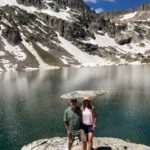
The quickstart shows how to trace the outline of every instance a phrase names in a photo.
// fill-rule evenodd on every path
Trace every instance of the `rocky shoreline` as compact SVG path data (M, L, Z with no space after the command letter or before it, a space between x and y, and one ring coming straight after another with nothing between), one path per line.
M105 138L95 137L93 141L93 148L96 150L150 150L150 147L148 146L143 145L139 144L135 144L133 143L127 142L123 140L115 138ZM67 142L68 142L66 137L61 138L59 137L54 137L56 138L44 139L36 141L33 142L27 145L23 146L21 150L67 150ZM77 140L79 139L76 139L73 146L72 150L82 150L82 143Z

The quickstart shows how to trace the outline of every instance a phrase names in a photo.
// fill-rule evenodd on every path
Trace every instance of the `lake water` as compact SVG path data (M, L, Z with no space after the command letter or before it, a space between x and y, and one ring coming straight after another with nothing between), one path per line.
M63 123L63 113L69 102L67 101L60 100L60 95L75 90L92 90L101 89L109 91L106 95L98 97L94 100L92 102L97 111L97 128L95 136L106 137L114 137L132 141L132 142L150 145L150 66L117 66L119 67L111 66L113 67L95 68L62 69L60 70L42 71L18 72L0 73L0 150L19 150L24 145L38 139L47 138L58 136L64 136L66 135Z

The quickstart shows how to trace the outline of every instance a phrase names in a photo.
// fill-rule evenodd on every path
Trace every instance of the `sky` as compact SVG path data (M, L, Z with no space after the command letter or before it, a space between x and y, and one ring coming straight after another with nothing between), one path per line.
M150 0L84 0L87 4L89 6L93 9L95 9L97 13L100 12L106 11L119 10L133 8L138 6L146 2L150 2Z

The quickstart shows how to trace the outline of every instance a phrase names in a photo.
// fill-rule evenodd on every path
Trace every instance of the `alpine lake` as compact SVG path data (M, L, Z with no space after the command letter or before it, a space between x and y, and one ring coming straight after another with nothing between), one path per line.
M95 106L97 114L97 125L95 135L97 137L113 137L141 144L150 145L150 65L143 65L141 66L115 66L96 68L67 68L56 70L35 71L17 72L0 72L0 150L20 150L22 146L39 139L55 137L63 137L67 135L63 124L63 114L69 103L69 100L60 100L60 95L77 90L107 90L106 94L102 96L98 96L90 102ZM79 105L82 103L79 99Z

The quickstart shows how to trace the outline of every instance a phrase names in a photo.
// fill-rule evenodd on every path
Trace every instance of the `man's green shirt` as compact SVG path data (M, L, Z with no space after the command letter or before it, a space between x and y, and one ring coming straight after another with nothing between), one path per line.
M79 132L80 128L82 119L82 115L81 110L78 106L74 111L70 108L72 107L69 107L65 110L64 115L64 122L67 122L68 125L70 130L71 130L72 135L76 135L77 133L78 130Z

